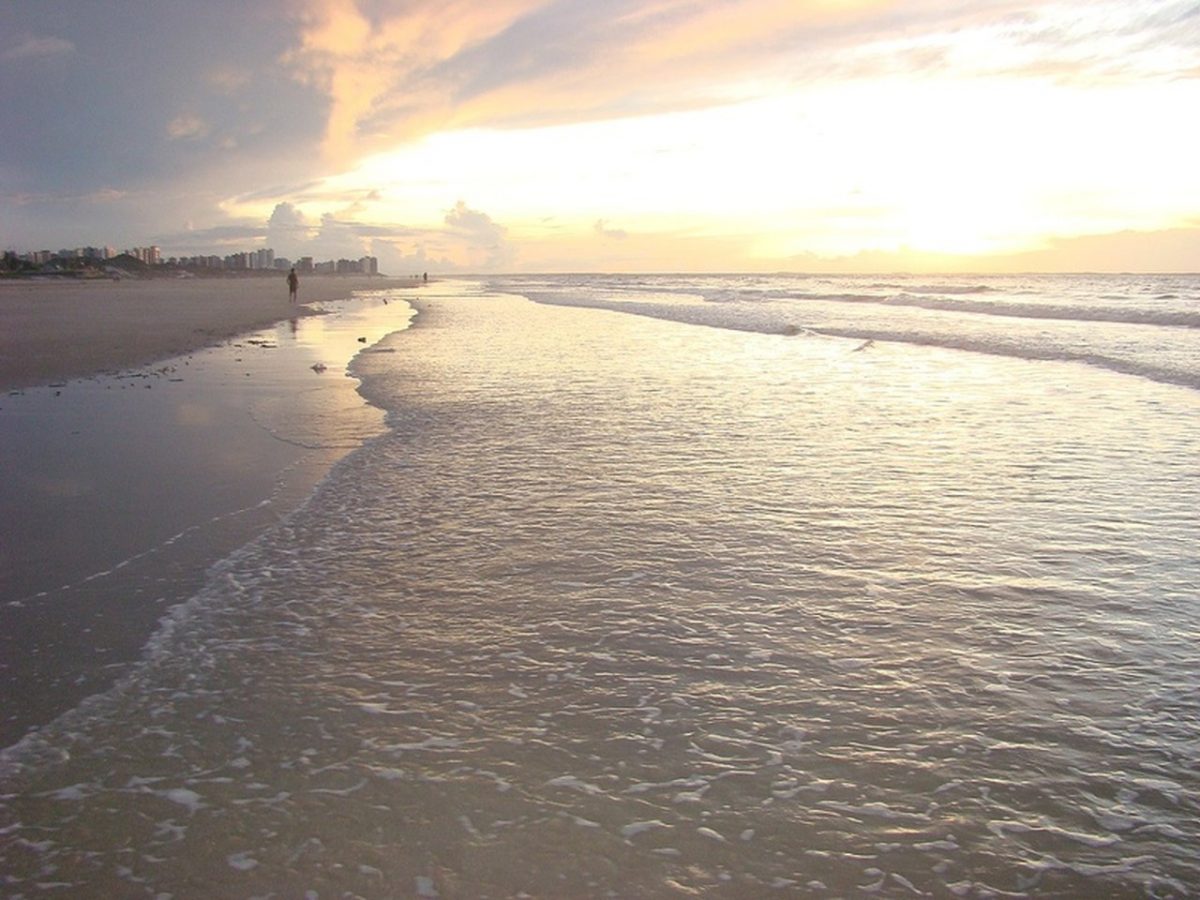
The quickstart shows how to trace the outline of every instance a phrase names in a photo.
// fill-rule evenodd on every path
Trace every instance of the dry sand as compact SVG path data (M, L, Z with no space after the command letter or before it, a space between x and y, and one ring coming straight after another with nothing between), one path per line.
M0 283L0 389L7 390L64 381L101 372L128 369L187 352L286 319L312 314L306 303L347 298L355 291L415 286L413 280L357 277L307 276L300 279L300 305L288 303L287 286L282 272L279 277L249 277L107 281L21 281Z

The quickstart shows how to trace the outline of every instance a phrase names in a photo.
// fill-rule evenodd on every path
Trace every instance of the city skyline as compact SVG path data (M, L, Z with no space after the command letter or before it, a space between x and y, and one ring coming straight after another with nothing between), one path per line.
M218 271L274 271L295 268L301 273L323 273L380 275L377 257L367 255L354 259L318 260L311 256L304 256L294 260L288 257L276 256L273 248L262 248L222 255L214 254L199 254L181 257L163 255L158 245L138 246L118 251L109 245L98 246L87 245L73 248L63 248L56 250L20 251L10 248L3 251L4 263L20 263L39 268L62 262L76 262L101 264L127 257L150 267L162 266L187 269L204 269Z
M489 5L378 0L274 0L247 10L229 0L199 6L163 0L138 13L112 0L89 5L86 16L69 0L0 4L0 100L16 123L0 149L0 243L71 247L103 232L122 245L153 243L175 256L269 246L290 257L378 257L389 271L1200 271L1200 174L1190 157L1200 132L1190 111L1200 105L1200 17L1194 4L1177 0L1021 3L1004 0L828 3L767 0L511 0Z

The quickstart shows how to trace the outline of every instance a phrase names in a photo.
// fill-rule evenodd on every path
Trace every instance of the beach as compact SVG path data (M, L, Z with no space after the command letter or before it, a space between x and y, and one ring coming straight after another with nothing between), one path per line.
M385 279L305 278L299 304L289 304L282 277L71 284L5 284L0 289L6 395L0 397L0 457L6 476L0 490L4 538L0 551L0 684L5 700L0 723L0 744L7 745L111 684L138 659L164 612L199 589L208 567L298 506L336 460L382 429L382 413L366 406L344 370L352 357L390 331L406 326L411 310L404 302L383 303L412 284Z
M188 352L299 315L312 314L305 304L349 297L354 291L413 286L413 281L358 277L308 276L302 280L298 304L290 304L283 272L276 278L258 277L122 280L0 280L0 389L20 388L129 368Z
M1200 509L1193 310L1200 283L1195 277L926 279L775 276L528 276L438 283L421 292L413 326L378 297L351 301L349 386L375 420L335 432L346 447L299 502L228 550L160 619L134 662L103 688L0 753L0 865L10 894L219 895L482 897L1046 896L1187 897L1200 888L1197 734ZM291 326L282 322L260 346L242 338L223 348L242 368L216 365L191 401L236 393L286 356ZM302 447L330 424L269 405L252 417L267 446ZM299 322L294 378L327 352L305 326L334 327L330 314ZM151 604L172 571L152 556L142 585ZM27 599L27 634L51 627L39 614L54 604ZM188 387L169 371L143 394Z

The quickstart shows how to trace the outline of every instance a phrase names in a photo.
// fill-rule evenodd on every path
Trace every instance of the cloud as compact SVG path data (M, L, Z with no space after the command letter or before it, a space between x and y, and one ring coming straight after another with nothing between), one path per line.
M30 35L24 38L19 44L0 52L0 60L7 61L24 61L49 58L74 53L76 49L74 42L58 37L38 37Z
M819 72L866 28L879 25L879 12L893 5L879 0L835 4L821 0L614 0L600 5L590 0L498 0L485 5L469 0L378 0L369 5L351 0L326 0L315 4L303 25L299 46L284 59L297 78L323 92L329 100L324 147L328 158L340 160L439 129L575 122L723 103L750 95L763 76L792 78L799 63Z
M501 268L515 260L515 250L507 241L505 228L485 213L470 209L461 199L445 216L445 223L468 247L472 261L486 268Z
M322 217L315 239L324 252L334 256L358 258L364 254L366 247L363 237L357 230L357 223L340 221L331 213L325 213Z
M607 227L607 222L603 219L598 219L594 224L593 228L594 232L606 239L624 240L628 237L628 232L622 229L614 229Z
M100 205L116 203L127 198L127 192L105 187L83 193L33 193L19 192L8 194L0 194L0 199L17 206L40 205L55 206Z
M169 122L166 129L168 137L172 140L198 140L208 135L211 129L208 123L198 116L190 113L185 113L176 117Z
M84 200L87 202L100 204L111 203L125 199L127 195L126 192L109 188L102 188L85 195Z
M220 193L236 194L262 184L310 179L324 120L320 95L298 84L278 60L295 43L297 22L276 3L248 7L236 0L157 4L141 8L119 0L89 0L86 16L69 0L40 0L36 3L0 3L0 56L20 62L5 63L0 74L0 109L21 128L8 129L0 143L0 172L6 186L33 193L52 192L77 193L99 183L138 193L187 194L190 207L183 216L177 206L159 203L156 215L168 231L188 217L217 217ZM55 38L47 39L41 29L54 22ZM129 235L129 243L144 242L148 236Z
M1198 259L1197 250L1200 245L1200 224L1189 227L1151 231L1128 230L1114 233L1051 239L1044 248L1026 253L988 259L986 264L1001 271L1087 271L1110 272L1146 271L1155 272L1196 272Z
M474 241L484 244L492 243L503 238L505 229L493 220L485 213L470 209L461 199L453 209L447 212L445 219L446 224L452 228L470 235Z
M292 198L288 203L297 199L307 198L314 195L323 183L320 179L286 184L274 184L260 185L249 191L231 198L229 202L233 205L270 201L285 202L282 198Z
M1077 85L1114 84L1138 85L1152 79L1192 78L1200 58L1200 19L1191 0L1169 0L1156 4L1133 4L1120 0L1098 0L1086 7L1070 3L1034 5L994 0L952 6L933 0L915 0L889 14L869 17L847 35L850 39L824 76L870 78L907 74L1008 77Z
M393 0L373 5L373 17L368 19L355 0L316 0L303 18L299 46L283 58L297 79L324 92L329 102L323 147L326 158L345 161L363 146L371 146L381 134L394 135L395 127L381 127L380 113L391 110L387 124L396 125L395 109L402 109L401 123L420 120L432 110L446 107L451 86L434 75L437 68L464 50L501 32L517 17L547 0L496 0L482 5L470 0L419 0L402 3Z
M1044 80L1136 80L1195 72L1200 62L1200 18L1190 0L1166 0L1151 10L1122 0L1092 0L1085 16L1074 3L1034 6L1020 0L977 0L969 5L920 0L897 4L883 0L632 0L499 0L486 4L462 0L317 0L302 24L300 44L285 60L296 76L328 97L324 145L328 159L344 160L437 130L557 124L708 106L756 97L779 86L884 75L1013 75Z
M207 73L207 82L222 94L229 96L235 96L253 83L254 74L248 68L229 65L225 65L213 69Z
M285 232L306 232L309 226L305 215L290 202L282 202L277 204L268 220L268 229Z
M385 241L481 268L508 264L519 241L523 262L533 255L527 223L550 213L571 224L572 251L620 264L653 246L649 202L632 208L608 197L575 205L552 191L536 195L495 179L511 162L469 152L453 167L370 168L364 158L438 142L446 135L509 135L528 127L594 122L620 125L620 140L605 146L614 168L613 194L631 190L627 177L656 172L653 122L659 113L739 108L761 98L794 97L804 136L777 154L783 120L733 130L725 158L710 149L715 177L666 197L652 212L669 217L690 210L693 196L727 196L764 157L794 155L795 166L780 169L778 195L817 175L804 164L824 142L835 141L838 156L863 157L861 180L870 188L876 158L905 156L911 131L876 129L888 152L838 137L849 133L859 86L911 99L911 113L931 108L931 88L952 86L975 108L989 83L1022 81L1032 96L1059 86L1117 88L1114 99L1145 89L1161 102L1154 113L1173 136L1187 130L1178 110L1192 108L1200 72L1200 9L1194 0L1060 0L1036 5L1024 0L905 0L469 0L292 0L247 6L240 0L132 6L123 0L91 0L87 17L69 0L0 4L0 106L13 123L0 142L5 228L21 241L142 243L194 221L199 226L251 223L258 239L302 241L323 257L319 235L345 250ZM1033 104L996 107L994 132L977 136L987 146L1021 131L1042 135L1018 161L1034 176L1044 157L1069 143L1073 119L1063 116L1030 127ZM1161 145L1134 145L1121 157L1105 143L1119 181L1144 170L1171 171L1183 196L1192 177ZM587 181L580 154L565 153L530 169L531 184ZM1103 228L1150 227L1129 212L1142 208L1121 198ZM81 202L100 185L110 188L120 202ZM688 220L718 231L726 220L692 215ZM446 211L458 196L470 196L492 215L459 204ZM796 203L793 216L834 231ZM387 225L387 217L410 217L421 229ZM682 253L683 244L657 243L662 253ZM926 141L928 155L957 143ZM694 149L663 139L683 159ZM372 178L348 178L365 166Z
M261 243L265 232L261 225L245 223L194 229L190 228L182 232L160 234L152 241L162 247L165 255L184 254L182 255L207 254L224 250L246 250Z
M266 224L266 243L281 255L290 256L309 255L307 248L316 230L302 211L289 202L281 202L276 205Z

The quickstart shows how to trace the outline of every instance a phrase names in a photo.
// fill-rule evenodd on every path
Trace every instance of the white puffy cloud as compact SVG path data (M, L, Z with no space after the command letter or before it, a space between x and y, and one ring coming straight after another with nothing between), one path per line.
M292 256L311 255L307 247L312 237L313 227L301 210L289 202L282 202L277 204L267 222L267 244L282 256Z
M506 229L485 213L468 207L461 199L445 216L445 223L455 235L461 238L466 245L471 260L482 268L490 269L501 268L512 262L515 257L515 250L506 238Z

